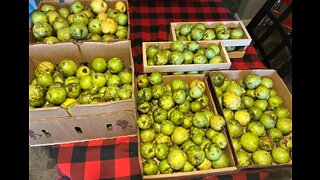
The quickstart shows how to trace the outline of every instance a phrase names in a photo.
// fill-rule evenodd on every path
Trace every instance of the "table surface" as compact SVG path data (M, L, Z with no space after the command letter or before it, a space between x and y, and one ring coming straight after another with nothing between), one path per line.
M100 179L141 179L141 174L138 159L138 151L137 136L132 137L125 137L113 139L100 140L96 140L85 142L56 145L52 146L52 153L57 162L57 179L87 180ZM221 0L201 0L167 1L163 0L149 1L139 1L133 0L129 2L130 20L131 36L132 52L135 64L135 72L143 72L142 59L142 42L149 41L169 41L170 22L205 21L236 20L227 8L222 5ZM232 63L230 69L261 69L266 68L259 58L253 46L249 46L243 58L239 58L231 59ZM205 179L262 179L267 176L267 172L253 173L240 173L231 175L219 176L215 176Z

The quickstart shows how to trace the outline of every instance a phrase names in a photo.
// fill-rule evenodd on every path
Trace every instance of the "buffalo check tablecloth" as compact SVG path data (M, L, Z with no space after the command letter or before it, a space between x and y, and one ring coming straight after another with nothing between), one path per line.
M57 161L56 170L57 168L57 179L60 180L131 180L137 180L141 179L141 174L138 159L138 149L137 136L132 137L123 137L114 139L96 140L84 142L56 145L52 146L52 153ZM198 178L180 178L183 180L253 180L263 179L268 176L268 172L254 172L246 171L231 175L217 176Z
M96 140L85 142L56 145L52 146L52 153L57 162L56 168L57 170L57 180L63 180L65 179L78 180L117 179L117 180L134 179L141 179L140 168L138 162L138 153L137 136L132 137L125 137L113 139ZM132 47L132 52L135 64L135 72L143 72L142 65L142 42L147 41L169 41L170 22L201 21L235 20L229 9L223 6L220 0L154 0L150 1L144 0L139 1L135 0L129 1L130 21L131 32L130 36ZM260 60L253 46L249 46L243 58L239 58L231 59L232 64L230 69L261 69L266 68ZM259 172L247 173L241 172L236 174L230 175L201 178L200 179L225 180L239 179L244 180L263 179L269 174L265 172ZM192 179L198 179L200 178L189 178Z

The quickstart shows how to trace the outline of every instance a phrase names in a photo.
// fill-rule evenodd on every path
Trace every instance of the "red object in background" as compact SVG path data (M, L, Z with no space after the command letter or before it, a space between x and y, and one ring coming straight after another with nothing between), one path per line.
M289 17L285 19L285 20L281 23L289 29L292 29L292 17ZM273 12L276 17L280 17L281 15L281 13L275 10L273 10Z
M288 6L292 4L292 0L281 0L279 3L278 7L277 8L272 10L273 13L277 18L281 16L282 15L281 8L284 6ZM284 26L291 30L292 30L292 17L290 16L285 19L284 20L282 23Z

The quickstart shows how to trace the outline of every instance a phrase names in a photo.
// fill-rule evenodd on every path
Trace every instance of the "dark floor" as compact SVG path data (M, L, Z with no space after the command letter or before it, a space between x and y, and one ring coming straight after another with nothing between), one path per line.
M46 146L42 147L30 147L29 150L29 180L55 180L56 178L56 163L51 154L50 149L52 147Z

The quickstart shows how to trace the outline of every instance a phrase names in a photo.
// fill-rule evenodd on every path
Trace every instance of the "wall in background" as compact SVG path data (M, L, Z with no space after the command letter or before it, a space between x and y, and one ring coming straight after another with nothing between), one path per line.
M248 24L258 11L266 1L267 0L241 0L240 6L239 7L236 13L239 17L244 23L246 25Z

